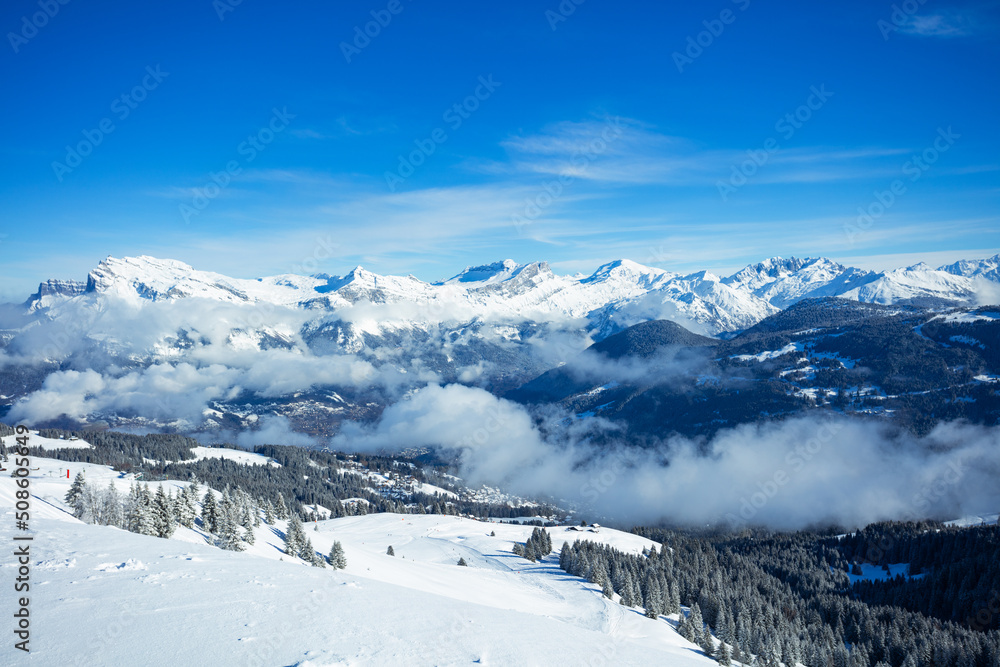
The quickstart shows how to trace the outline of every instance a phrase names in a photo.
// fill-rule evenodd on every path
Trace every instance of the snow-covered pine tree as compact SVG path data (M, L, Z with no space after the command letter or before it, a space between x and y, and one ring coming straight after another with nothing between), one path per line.
M564 541L560 551L560 560L559 565L562 570L569 572L569 564L571 556L571 548L568 542Z
M156 536L157 533L153 515L152 500L147 486L143 485L138 489L135 507L135 525L134 532L145 535Z
M465 561L464 557L460 557L460 558L457 563L458 566L467 566L467 562Z
M722 643L719 648L717 654L717 662L724 667L729 667L732 665L730 649L726 643Z
M218 505L216 522L218 538L217 543L221 548L232 551L243 551L245 547L242 538L243 532L239 523L239 510L227 486Z
M667 614L678 613L681 611L681 604L679 590L679 586L673 581L668 582L670 604L666 612Z
M277 505L275 509L275 516L280 520L289 519L289 510L284 498L283 494L279 493Z
M643 605L646 611L645 615L649 618L656 619L662 613L661 604L662 596L658 582L652 575L648 575L646 581L645 597Z
M711 657L715 656L715 648L709 625L703 625L699 644L706 656Z
M134 481L130 486L128 494L124 497L123 504L123 509L125 517L125 523L124 528L129 531L133 532L137 532L137 524L138 520L137 513L137 507L140 501L139 491Z
M386 554L390 556L395 556L394 550L391 544L390 546L389 544Z
M86 483L82 470L75 476L74 480L64 498L67 505L74 508L75 511L77 508L77 500L82 493Z
M704 625L700 609L696 601L690 609L684 624L684 629L681 633L684 638L693 643L699 643L702 636L702 629Z
M306 538L304 542L303 547L299 555L301 558L315 567L325 568L325 560L316 552L314 547L309 538Z
M288 520L288 525L285 536L285 545L286 543L285 553L296 557L302 548L305 538L300 519L297 514L293 513Z
M103 492L101 496L101 511L103 524L123 528L125 525L124 511L122 499L115 486L112 480Z
M265 499L264 504L264 522L270 525L274 525L276 518L274 508L270 500Z
M175 526L172 505L161 484L158 488L151 508L153 527L156 536L163 538L169 538L175 530Z
M202 507L201 516L203 529L210 533L216 533L218 520L218 510L216 501L213 490L208 488L202 500Z
M99 493L92 485L84 484L81 491L75 499L74 516L86 523L94 524L100 522L100 510L101 502Z
M188 485L183 488L178 499L176 504L177 512L177 520L179 524L188 528L193 528L196 514L195 502L197 493L193 485Z
M237 487L233 493L233 497L238 516L238 523L245 529L249 530L253 528L254 524L253 518L256 513L256 506L251 497L242 488Z
M339 541L334 541L329 556L329 561L332 567L336 569L346 569L346 558L345 553L341 544Z

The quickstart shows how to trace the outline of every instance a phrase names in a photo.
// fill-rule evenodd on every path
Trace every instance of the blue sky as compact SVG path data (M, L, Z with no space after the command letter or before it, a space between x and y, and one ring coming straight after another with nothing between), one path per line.
M823 4L746 0L687 3L571 1L445 3L417 0L325 3L212 0L135 3L70 0L64 5L12 0L0 11L4 141L0 145L0 299L20 301L47 277L82 279L104 256L150 254L241 277L290 272L344 273L358 263L374 271L441 280L470 265L506 258L549 261L559 272L591 271L603 262L622 257L680 272L708 269L724 274L769 256L827 256L869 269L991 255L1000 250L1000 133L997 128L1000 10L995 2L862 2Z

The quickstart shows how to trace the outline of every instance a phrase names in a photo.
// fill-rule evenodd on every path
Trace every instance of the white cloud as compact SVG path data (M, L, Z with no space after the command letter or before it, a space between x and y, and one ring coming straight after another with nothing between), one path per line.
M915 35L931 37L957 37L969 35L973 32L974 23L965 15L952 12L942 12L933 14L913 15L900 30L905 33Z
M522 407L474 388L432 386L387 409L376 426L350 425L335 440L335 445L350 450L400 450L416 446L433 446L460 451L463 476L471 483L501 483L522 494L547 496L580 504L593 517L609 517L625 522L728 523L735 526L751 523L791 529L837 522L850 527L892 518L945 517L995 510L1000 501L995 479L1000 470L1000 429L956 424L942 424L920 438L886 425L842 418L818 419L800 418L723 430L707 442L674 437L654 451L614 445L615 429L601 420L579 420L563 414L531 415Z

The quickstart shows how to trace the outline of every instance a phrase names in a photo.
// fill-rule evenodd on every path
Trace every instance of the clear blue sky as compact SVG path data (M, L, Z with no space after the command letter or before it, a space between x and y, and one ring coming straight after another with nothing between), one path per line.
M343 273L358 263L383 273L411 273L427 280L446 278L468 265L506 258L550 261L558 272L590 271L602 262L623 257L681 272L707 268L723 273L772 255L826 255L870 268L989 255L1000 249L999 10L996 3L912 2L913 13L894 15L892 2L605 2L549 1L444 3L427 0L307 2L181 0L131 3L71 0L48 18L37 1L11 0L0 11L4 135L0 150L0 299L21 300L45 277L81 279L105 255L151 254L242 277L303 270ZM858 225L859 206L876 215ZM227 183L216 191L210 174Z

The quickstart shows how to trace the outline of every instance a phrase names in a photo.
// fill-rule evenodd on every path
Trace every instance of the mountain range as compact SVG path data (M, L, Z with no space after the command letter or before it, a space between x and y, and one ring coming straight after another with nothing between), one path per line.
M590 275L557 276L544 261L520 265L511 260L470 267L448 280L428 283L411 276L383 276L358 267L343 276L286 274L255 279L239 279L199 270L181 262L147 257L105 258L84 281L50 280L42 283L26 304L31 311L56 305L60 298L97 294L132 300L162 301L196 297L232 303L263 303L312 309L337 309L362 304L413 304L431 307L423 319L529 319L586 318L600 335L643 320L642 313L668 310L712 335L744 329L803 299L834 296L871 303L940 306L971 305L994 284L1000 285L1000 254L986 259L961 261L935 269L923 264L881 272L848 267L826 258L771 258L723 278L706 271L683 275L621 259L604 265Z
M0 328L0 409L7 420L72 427L101 424L184 431L219 430L236 433L260 427L267 416L280 415L294 430L325 436L337 433L344 421L371 422L385 409L428 385L462 384L529 404L542 399L566 405L567 394L535 391L562 364L574 365L586 349L604 359L616 359L601 345L620 346L619 361L635 367L649 353L662 365L661 347L688 351L670 358L669 370L680 364L691 378L706 350L718 345L732 356L779 358L785 345L803 345L786 326L777 338L759 335L787 312L797 312L795 326L813 319L824 335L839 336L838 311L881 320L899 315L914 328L947 311L953 319L1000 300L999 256L933 268L920 264L879 273L848 267L826 258L771 258L722 278L705 271L684 275L623 260L607 263L589 275L559 276L544 262L521 264L508 260L469 268L446 280L428 283L411 276L383 276L358 267L343 276L286 274L245 280L195 269L179 261L146 257L106 258L82 281L48 280L20 306L4 309ZM797 409L808 387L779 384L768 390L783 412ZM669 424L680 431L706 427L702 417ZM614 381L590 373L597 385L573 387L586 392ZM615 336L636 327L627 346ZM989 375L992 361L969 365ZM734 423L726 416L708 419L721 426ZM570 400L588 414L596 406ZM758 413L770 414L770 397ZM746 408L737 421L751 418Z

